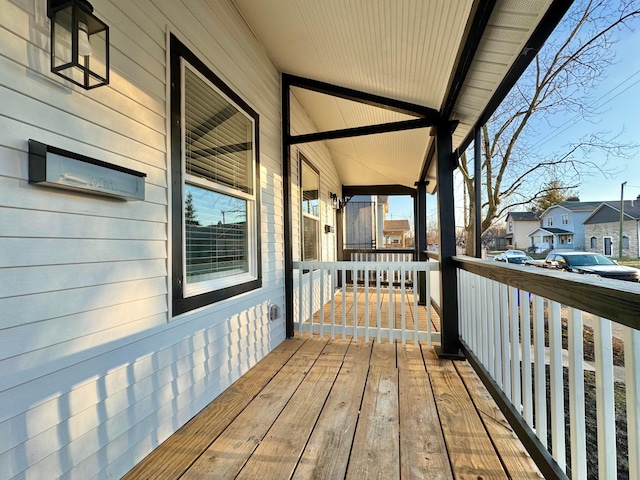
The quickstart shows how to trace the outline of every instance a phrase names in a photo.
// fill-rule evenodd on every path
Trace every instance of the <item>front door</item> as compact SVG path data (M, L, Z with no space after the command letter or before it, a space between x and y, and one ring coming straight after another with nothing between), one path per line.
M607 256L612 256L612 237L603 237L604 251L604 255Z

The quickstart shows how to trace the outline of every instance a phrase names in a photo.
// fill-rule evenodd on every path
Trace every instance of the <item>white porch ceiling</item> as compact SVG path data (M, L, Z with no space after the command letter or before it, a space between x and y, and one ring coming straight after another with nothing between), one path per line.
M443 106L469 17L474 7L472 0L234 0L239 11L278 67L283 72L437 109ZM551 0L498 0L451 116L461 122L454 135L454 149L465 139L550 5ZM409 131L327 141L343 185L399 184L412 187L419 178L432 139L427 128ZM408 116L296 88L294 93L320 131L347 128L410 119ZM430 192L435 186L435 168L429 168Z

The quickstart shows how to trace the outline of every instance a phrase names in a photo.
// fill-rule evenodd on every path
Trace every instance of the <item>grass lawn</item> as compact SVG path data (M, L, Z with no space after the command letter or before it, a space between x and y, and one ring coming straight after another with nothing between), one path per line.
M620 265L625 265L640 268L640 258L627 258L623 257L622 259L618 260L617 260Z

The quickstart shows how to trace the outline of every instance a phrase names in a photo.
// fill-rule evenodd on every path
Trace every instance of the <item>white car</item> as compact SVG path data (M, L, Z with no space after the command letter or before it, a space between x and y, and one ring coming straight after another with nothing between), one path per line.
M518 264L527 264L534 261L533 259L524 252L520 250L508 250L495 256L493 260L507 263Z

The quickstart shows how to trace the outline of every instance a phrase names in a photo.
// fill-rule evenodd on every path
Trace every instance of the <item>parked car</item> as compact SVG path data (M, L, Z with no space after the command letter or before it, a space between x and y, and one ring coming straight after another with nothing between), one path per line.
M632 267L618 265L616 262L600 254L588 252L568 252L564 253L550 253L545 259L544 263L546 268L554 268L581 274L596 275L601 277L636 282L640 282L640 270L636 268Z
M527 264L534 261L532 258L522 251L518 250L508 250L495 256L493 260L503 262L515 264Z

